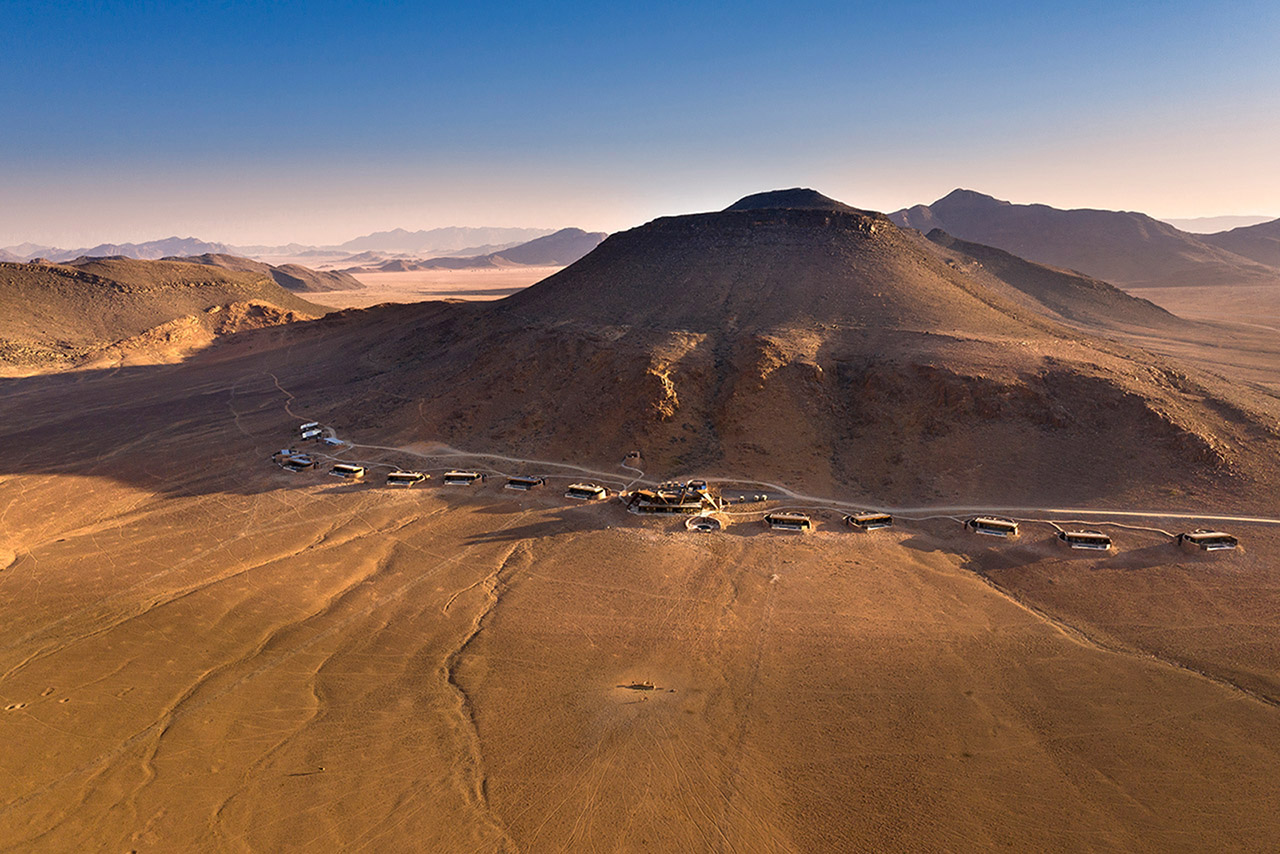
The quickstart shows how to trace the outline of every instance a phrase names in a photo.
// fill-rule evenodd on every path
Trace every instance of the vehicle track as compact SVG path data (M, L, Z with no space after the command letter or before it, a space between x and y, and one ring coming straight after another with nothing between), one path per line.
M1159 510L1120 510L1116 509L1042 506L928 505L905 507L879 506L866 502L846 502L827 496L815 496L796 491L781 484L714 475L710 479L762 487L797 505L796 509L827 509L840 512L868 510L887 513L914 521L982 514L999 514L1013 517L1019 521L1045 522L1064 521L1038 518L1027 514L1091 517L1095 519L1136 519L1217 522L1280 526L1280 517L1222 514L1206 514ZM364 448L404 454L423 459L446 457L497 460L522 465L566 470L609 480L610 485L618 485L617 474L564 462L517 457L487 452L473 452L444 445L428 453L403 446L386 446L360 443L342 439L351 449ZM636 484L657 485L657 481L645 478L642 471L621 461L618 467L637 472L637 476L622 488L629 489ZM306 418L292 410L290 404L295 398L271 375L278 389L289 397L285 404L285 411L295 418ZM768 511L761 509L748 511L723 511L731 515L751 515ZM491 473L509 477L505 472L490 469ZM331 427L325 428L335 438L340 438ZM549 477L563 477L567 475L543 475ZM1156 528L1150 530L1169 533Z

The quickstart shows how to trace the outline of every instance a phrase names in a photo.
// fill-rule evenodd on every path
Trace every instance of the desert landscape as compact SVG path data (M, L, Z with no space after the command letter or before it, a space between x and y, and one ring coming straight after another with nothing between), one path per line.
M1280 851L1280 98L1280 10L1264 4L874 4L177 3L9 4L0 38L0 743L0 852L504 854L1024 854L1259 854Z
M721 212L669 217L614 235L584 259L507 299L383 305L219 335L177 360L47 368L0 381L3 654L0 675L6 741L0 843L6 850L697 851L1266 850L1277 837L1280 683L1280 522L1272 499L1280 472L1280 344L1221 304L1212 324L1184 318L1094 279L951 238L900 229L884 216L798 190L749 196ZM713 513L721 530L696 534L678 517L628 513L617 493L699 476L730 498ZM1232 531L1242 546L1222 553L1179 548L1173 535L1204 526ZM1016 540L975 535L963 522L983 513L1019 519ZM1055 534L1084 527L1112 537L1108 552L1069 550ZM860 508L891 512L893 527L860 533L843 521ZM787 510L809 515L808 533L770 531L764 515ZM564 490L584 480L606 488L605 501L569 501ZM393 469L431 475L409 488L385 485ZM488 475L470 487L441 484L451 469ZM279 464L287 448L318 464L295 472ZM516 475L544 480L528 492L503 488ZM328 476L337 462L363 468L357 480ZM327 443L299 436L314 421Z

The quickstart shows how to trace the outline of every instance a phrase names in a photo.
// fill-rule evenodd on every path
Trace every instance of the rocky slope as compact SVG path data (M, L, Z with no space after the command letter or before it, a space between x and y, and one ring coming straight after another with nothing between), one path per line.
M188 257L171 257L164 260L208 265L230 270L255 273L268 276L283 288L298 293L318 293L337 290L355 290L363 288L363 284L348 273L336 271L319 271L296 264L275 265L227 254L212 253Z
M319 317L326 309L301 299L261 274L230 271L202 265L176 262L105 258L66 264L38 263L0 264L0 364L7 373L60 369L104 362L171 362L221 336L237 331Z

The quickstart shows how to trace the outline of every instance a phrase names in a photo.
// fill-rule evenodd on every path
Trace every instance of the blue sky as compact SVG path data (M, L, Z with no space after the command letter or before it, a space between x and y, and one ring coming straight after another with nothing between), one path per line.
M657 215L720 207L751 191L807 184L858 206L886 209L932 200L961 185L1017 201L1144 210L1167 217L1280 211L1280 3L1057 3L697 3L18 3L0 2L0 245L29 240L62 244L149 239L174 233L235 242L336 241L375 229L467 224L624 228Z

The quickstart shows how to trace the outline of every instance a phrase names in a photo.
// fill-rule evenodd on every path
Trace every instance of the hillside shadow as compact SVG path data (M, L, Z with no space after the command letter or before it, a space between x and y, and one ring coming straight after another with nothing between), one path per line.
M254 354L228 359L217 346L183 363L79 370L57 374L0 378L0 447L0 475L69 475L104 478L157 492L183 495L217 493L260 494L300 482L271 463L271 454L287 446L314 453L325 449L298 441L298 420L288 409L332 417L335 407L316 406L317 371L306 363L283 359L283 369ZM302 392L294 400L277 386L274 377Z
M1192 556L1179 550L1177 546L1171 543L1164 543L1115 552L1105 559L1099 561L1090 569L1099 570L1110 570L1133 571L1165 566L1185 562Z
M983 575L1021 570L1041 564L1070 567L1088 572L1106 570L1135 571L1200 560L1212 560L1217 556L1184 553L1168 542L1131 548L1120 545L1108 553L1068 548L1054 537L1023 538L1005 543L988 543L986 538L961 532L951 536L923 533L913 535L901 541L902 546L916 551L945 554L959 558L961 568Z
M584 529L581 517L567 509L553 513L552 518L473 535L465 541L467 545L506 543L530 539L535 539L576 532ZM492 508L493 515L504 513L500 508Z
M901 541L903 547L921 552L939 553L958 558L961 569L983 574L988 572L1015 570L1058 557L1050 552L1056 544L1056 540L1049 538L1036 539L1022 538L1007 541L968 532L956 524L952 532L915 534Z

